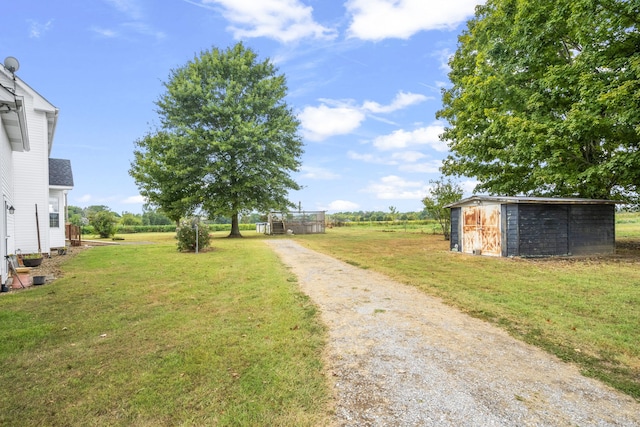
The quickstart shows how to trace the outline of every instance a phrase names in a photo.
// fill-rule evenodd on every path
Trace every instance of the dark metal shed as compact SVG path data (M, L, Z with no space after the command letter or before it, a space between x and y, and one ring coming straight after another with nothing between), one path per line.
M495 256L512 256L533 257L608 254L615 252L615 201L572 198L473 196L445 206L450 208L451 222L451 234L450 243L451 249L467 253Z

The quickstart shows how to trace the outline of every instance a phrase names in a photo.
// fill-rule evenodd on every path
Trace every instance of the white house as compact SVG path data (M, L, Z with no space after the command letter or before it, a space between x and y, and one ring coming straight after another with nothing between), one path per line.
M14 74L19 64L12 58L6 58L4 66L0 65L0 177L3 206L0 215L0 248L2 259L0 266L1 279L4 285L8 275L8 268L5 256L19 251L23 254L40 252L49 254L51 249L65 246L66 193L74 187L70 161L49 158L51 152L58 116L58 109Z

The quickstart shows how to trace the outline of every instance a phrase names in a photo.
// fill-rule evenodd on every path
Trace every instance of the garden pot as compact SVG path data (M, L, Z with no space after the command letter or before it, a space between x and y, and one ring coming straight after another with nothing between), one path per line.
M27 259L23 258L23 265L26 267L36 267L42 264L43 258L31 258Z
M46 276L34 276L33 279L33 285L44 285L46 281Z

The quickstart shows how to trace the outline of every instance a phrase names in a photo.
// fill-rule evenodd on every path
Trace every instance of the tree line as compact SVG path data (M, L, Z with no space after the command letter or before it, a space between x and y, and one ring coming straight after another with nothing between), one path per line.
M143 214L138 214L124 211L120 214L111 210L107 205L93 205L84 208L70 205L68 208L68 222L77 226L83 226L90 225L93 219L97 216L106 215L112 217L117 224L128 226L172 225L173 221L160 211L151 209L147 210L143 210Z
M142 214L127 212L117 213L105 205L94 205L83 208L76 206L68 206L69 215L68 222L78 226L91 225L94 218L106 215L113 218L114 224L124 226L143 226L166 225L175 225L174 221L161 211L153 209L144 209ZM427 220L435 218L424 208L420 211L399 212L395 211L356 211L338 212L326 215L328 222L373 222ZM255 224L267 221L267 214L255 213L243 214L239 219L240 224ZM231 218L218 216L201 220L206 223L213 224L231 224Z

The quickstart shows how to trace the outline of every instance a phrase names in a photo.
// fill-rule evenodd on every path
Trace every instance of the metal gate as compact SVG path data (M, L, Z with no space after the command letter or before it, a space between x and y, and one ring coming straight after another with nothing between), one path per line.
M499 204L491 204L493 205L471 206L463 207L462 212L463 222L462 251L466 253L472 253L496 256L501 256L501 245L500 218L501 208Z

